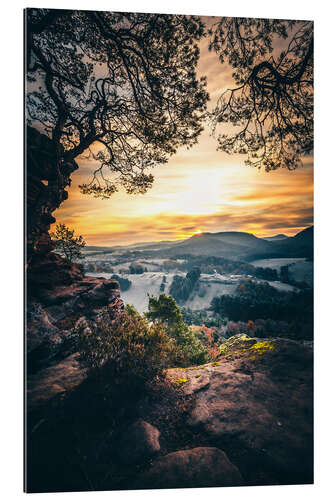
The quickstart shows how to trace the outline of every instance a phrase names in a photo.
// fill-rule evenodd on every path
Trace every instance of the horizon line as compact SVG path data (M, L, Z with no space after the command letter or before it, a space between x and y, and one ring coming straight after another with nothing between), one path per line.
M184 238L169 240L157 240L151 241L153 240L147 241L134 243L122 244L115 244L111 245L105 244L93 245L87 244L86 247L97 247L95 248L102 247L110 248L119 247L127 247L139 245L155 244L160 243L172 243L185 241L195 236L201 236L205 234L209 234L232 233L240 233L252 235L260 239L265 239L274 237L285 233L276 233L271 236L267 236L263 237L262 236L258 236L254 233L245 231L217 231L215 232L203 231ZM292 236L284 235L288 238L293 237L305 230L309 228L314 227L314 223L296 232Z

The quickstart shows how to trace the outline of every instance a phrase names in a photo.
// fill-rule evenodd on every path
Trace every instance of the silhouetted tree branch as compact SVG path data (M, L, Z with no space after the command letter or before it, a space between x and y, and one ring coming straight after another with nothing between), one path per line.
M43 130L56 144L59 161L65 165L84 153L99 163L90 182L81 186L82 192L108 198L122 184L128 193L144 192L152 185L153 177L148 171L153 166L166 163L169 157L182 145L189 147L196 143L202 128L202 122L208 98L205 79L197 79L195 70L200 52L196 44L204 34L204 27L199 18L186 16L36 9L27 9L27 78L28 82L27 111L29 122Z
M214 135L220 123L230 123L238 129L234 134L222 133L218 135L218 149L230 153L247 154L247 164L271 170L283 167L293 170L302 164L301 157L312 152L313 146L313 21L291 21L260 19L224 18L210 29L210 49L216 51L222 63L227 62L234 68L235 87L224 91L219 99L216 108L209 114Z

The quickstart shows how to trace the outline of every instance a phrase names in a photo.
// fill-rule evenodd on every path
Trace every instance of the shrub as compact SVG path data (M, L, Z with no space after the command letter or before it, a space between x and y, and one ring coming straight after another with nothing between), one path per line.
M182 323L175 325L167 331L175 340L177 345L175 351L176 355L175 359L175 363L180 366L188 366L202 364L206 363L209 359L208 350L197 337L193 331L184 323Z
M101 376L114 385L134 389L141 387L155 378L162 375L164 369L168 364L174 348L174 343L166 333L162 324L151 324L131 306L126 306L125 310L111 323L108 313L95 323L90 324L79 331L79 348L81 364L89 369L92 374Z
M191 330L200 341L207 349L210 359L214 360L219 354L219 346L220 338L215 327L208 328L204 325L199 326L191 325Z

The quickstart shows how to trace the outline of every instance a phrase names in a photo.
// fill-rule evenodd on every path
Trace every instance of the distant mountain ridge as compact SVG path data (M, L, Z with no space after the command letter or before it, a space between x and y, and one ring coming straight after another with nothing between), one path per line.
M196 256L200 255L222 257L231 259L250 260L268 258L291 257L300 257L313 258L313 227L309 227L292 237L279 237L272 240L257 237L253 234L242 232L233 232L203 233L193 236L186 240L173 245L167 249L168 257L180 257L187 254Z
M184 241L180 242L169 249L169 256L176 256L184 254L214 256L221 256L227 258L231 258L244 256L250 252L268 252L272 245L268 242L251 234L243 232L220 232L218 233L203 233L195 235Z
M302 257L313 258L313 245L314 247L313 225L303 230L292 237L276 242L276 250L282 254L287 254L287 256L296 257Z
M87 250L93 249L114 252L120 250L132 252L135 251L144 253L148 252L159 258L181 257L186 255L223 257L228 259L249 260L268 258L295 257L300 257L313 258L313 225L291 237L281 234L272 237L262 238L256 236L250 233L233 231L229 232L220 232L214 233L206 232L194 235L185 240L177 241L170 241L152 242L133 244L126 246L102 247L87 247Z

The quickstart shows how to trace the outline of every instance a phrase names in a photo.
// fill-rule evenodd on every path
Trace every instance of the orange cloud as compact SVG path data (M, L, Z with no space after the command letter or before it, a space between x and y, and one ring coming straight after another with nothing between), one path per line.
M77 186L87 179L95 167L94 162L81 157L78 162L80 167L73 175L68 198L55 213L58 222L63 222L85 237L89 245L111 245L185 238L199 229L203 231L248 231L261 236L266 236L281 232L291 235L313 223L313 157L304 158L304 168L290 172L282 169L268 173L244 166L244 156L232 156L216 151L216 141L206 129L199 139L199 143L189 151L182 147L170 160L167 165L159 167L152 171L155 177L155 182L151 190L144 195L128 195L122 192L116 193L109 201L81 195ZM222 90L232 85L232 71L228 66L220 64L215 53L208 51L208 40L204 39L201 44L201 54L198 69L199 76L206 75L211 99L210 106L214 106Z

